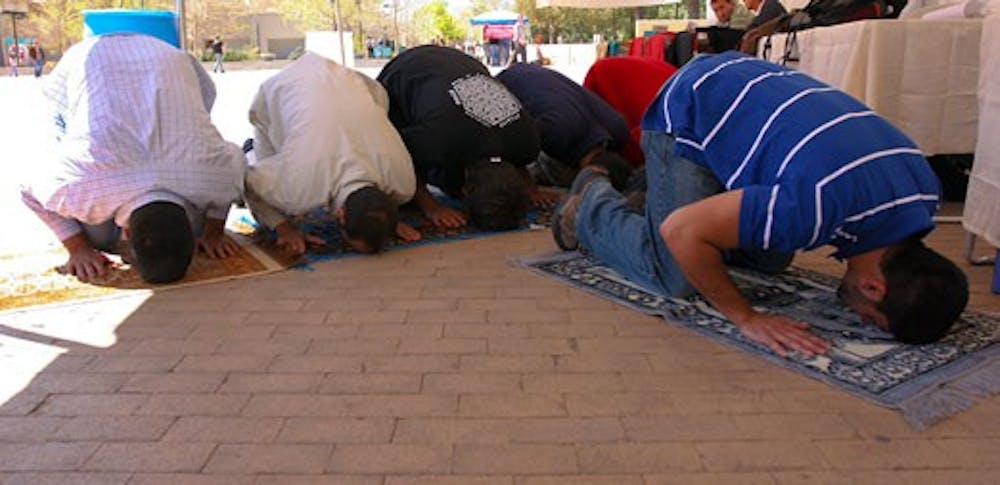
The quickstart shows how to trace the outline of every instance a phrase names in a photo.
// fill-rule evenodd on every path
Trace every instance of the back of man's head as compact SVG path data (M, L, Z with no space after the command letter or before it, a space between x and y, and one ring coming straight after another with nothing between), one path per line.
M464 203L470 214L470 223L481 229L491 231L517 229L525 218L529 206L527 184L522 175L515 166L508 162L494 159L478 160L466 170L465 192Z
M398 222L398 208L396 203L383 191L373 186L367 186L351 193L344 202L344 222L343 227L346 237L351 240L363 243L363 248L352 244L357 250L372 254L382 251L395 233L395 229Z
M195 245L191 225L184 208L173 202L157 201L144 205L133 211L128 220L128 247L132 257L132 264L143 280L152 283L169 283L183 278L192 260Z
M969 295L968 282L964 273L951 261L917 241L908 241L890 249L883 258L882 271L886 279L887 293L878 308L887 318L890 331L898 341L910 344L922 344L936 341L945 335L967 305Z

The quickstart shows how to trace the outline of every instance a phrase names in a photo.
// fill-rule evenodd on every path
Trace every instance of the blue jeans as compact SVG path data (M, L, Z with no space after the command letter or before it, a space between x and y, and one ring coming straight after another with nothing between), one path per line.
M99 224L93 225L78 221L88 242L92 248L106 253L115 254L120 254L120 242L123 236L123 229L117 225L114 218ZM192 225L192 230L195 237L200 237L204 231L204 226L205 218L203 213L198 213L192 214L189 211L189 219Z
M581 247L632 282L661 295L683 297L697 292L686 278L659 233L659 226L674 210L722 192L724 188L713 173L705 167L673 154L674 138L666 133L642 132L641 145L646 158L645 168L647 185L645 214L639 214L626 208L624 196L615 190L606 178L600 178L591 183L583 193L583 199L576 220L576 234ZM784 253L739 250L726 252L726 262L767 272L776 272L786 268L794 255Z
M81 227L87 240L94 249L104 252L114 254L119 254L119 242L122 237L122 229L111 219L101 224L91 225L80 222Z

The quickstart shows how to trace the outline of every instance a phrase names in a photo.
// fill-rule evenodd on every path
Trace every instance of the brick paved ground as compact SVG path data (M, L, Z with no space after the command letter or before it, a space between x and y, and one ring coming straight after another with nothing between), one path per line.
M927 483L1000 484L1000 398L989 399L969 411L922 432L909 428L898 415L768 363L507 264L508 258L554 250L547 232L513 234L317 265L314 271L292 271L258 278L33 313L30 317L0 316L0 478L3 484L310 483L363 484L658 484ZM23 176L37 148L48 146L36 80L0 78L0 106L19 117L0 116L0 169ZM267 71L242 71L214 77L220 89L213 118L226 138L239 144L249 133L245 108ZM16 177L0 177L0 211L6 219L0 250L54 243L46 231L17 201ZM1000 311L1000 297L988 295L989 268L967 268L974 286L973 306ZM963 244L960 227L946 224L933 235L932 244L957 260ZM835 266L814 253L797 261L807 267L836 272Z
M533 232L439 245L317 265L314 271L294 271L216 285L157 293L144 301L130 298L4 322L0 330L5 378L26 377L24 387L0 407L0 479L5 483L126 483L563 484L999 483L1000 475L1000 398L989 400L961 415L922 432L909 428L898 415L762 361L510 265L507 258L554 249L547 232ZM982 293L989 269L972 270L977 307L1000 310L1000 298ZM957 255L961 231L954 225L943 227L933 243ZM829 266L819 257L798 260L817 269Z

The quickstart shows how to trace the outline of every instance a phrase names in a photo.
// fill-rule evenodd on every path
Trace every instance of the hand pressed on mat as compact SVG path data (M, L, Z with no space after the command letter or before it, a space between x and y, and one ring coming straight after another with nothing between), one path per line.
M277 226L275 229L277 233L277 245L295 256L305 253L307 246L322 246L326 244L326 241L319 237L314 235L305 233L292 223L286 220Z

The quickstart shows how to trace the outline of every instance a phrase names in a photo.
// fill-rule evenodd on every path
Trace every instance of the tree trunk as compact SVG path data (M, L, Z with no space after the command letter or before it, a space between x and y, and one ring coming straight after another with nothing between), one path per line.
M362 10L362 0L355 0L357 20L357 30L355 33L355 43L360 42L362 52L364 58L368 58L367 51L365 47L365 36L363 27Z

